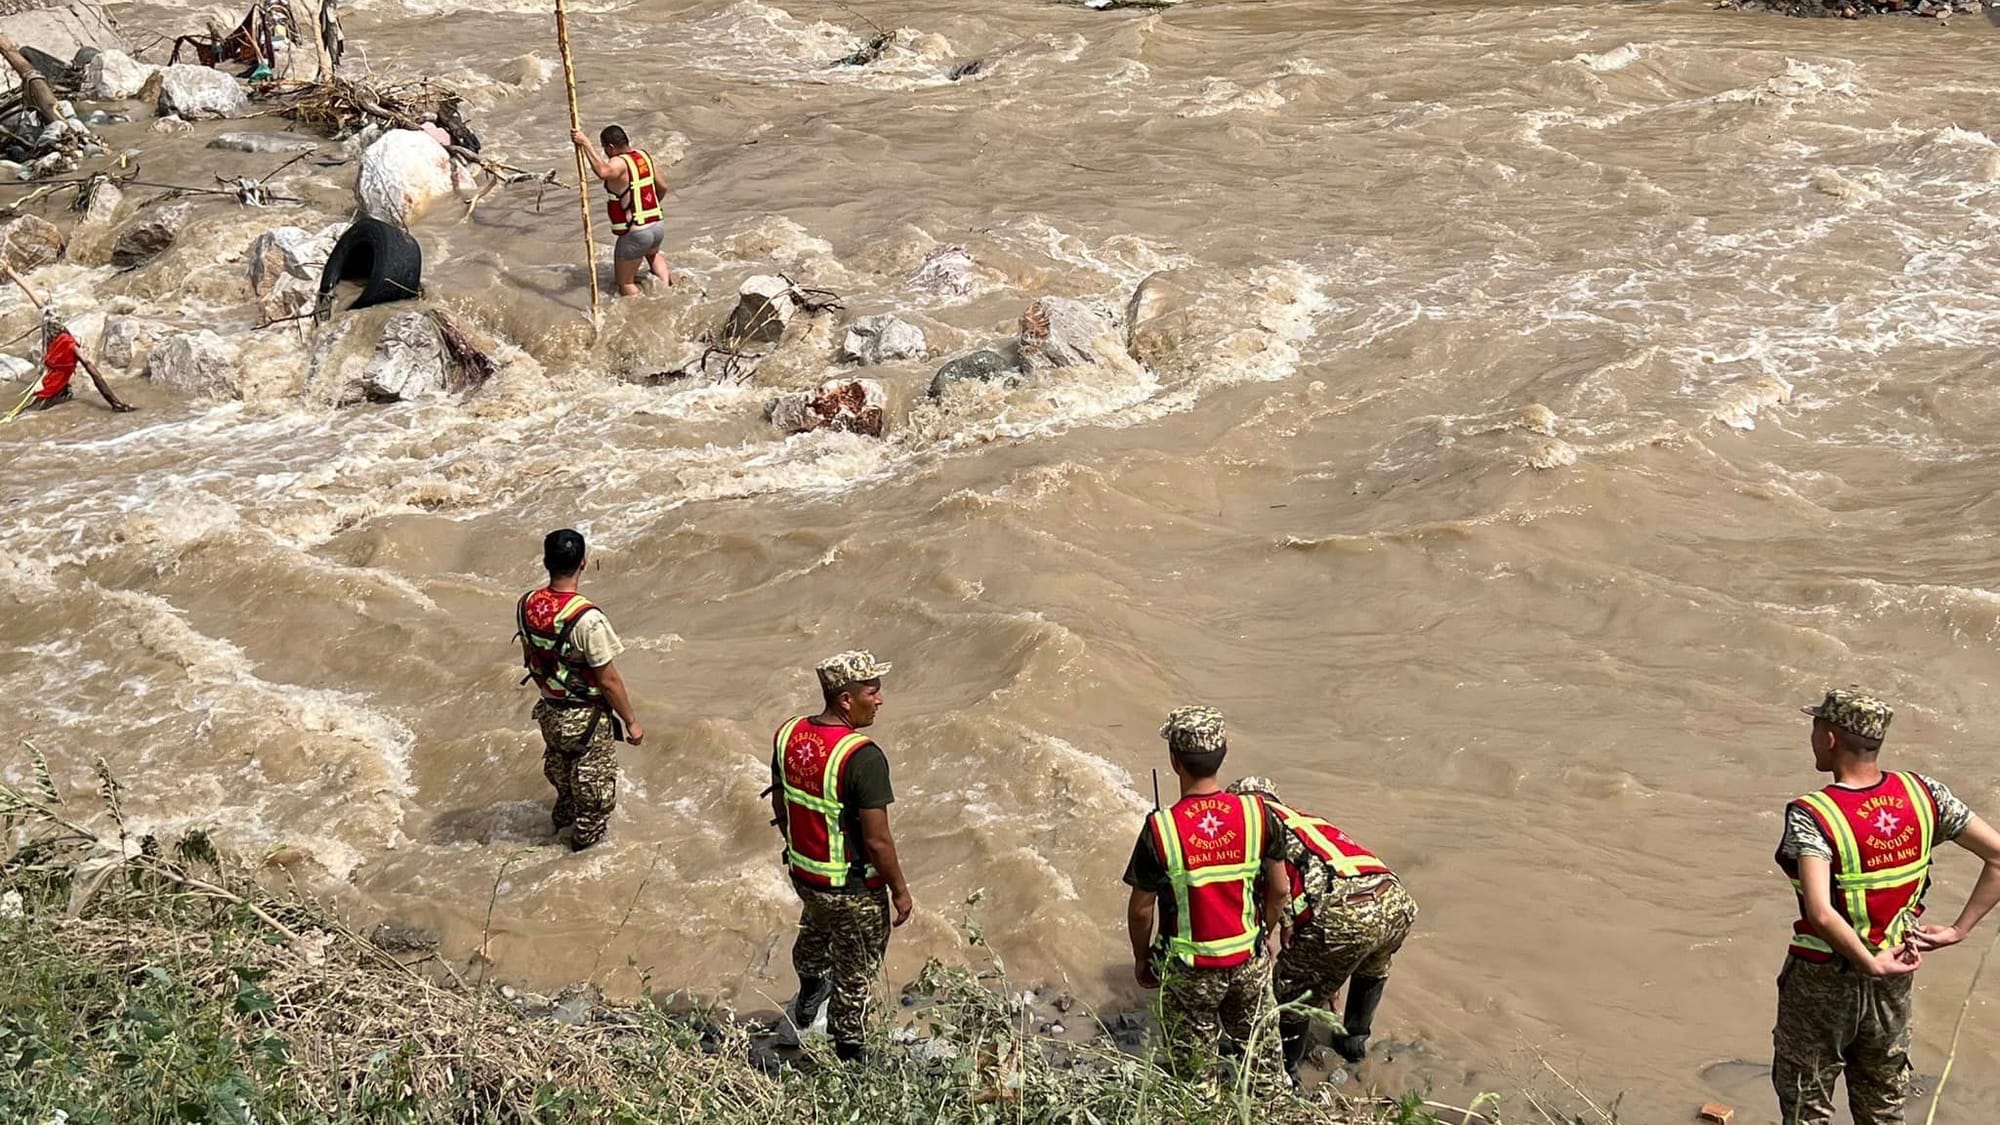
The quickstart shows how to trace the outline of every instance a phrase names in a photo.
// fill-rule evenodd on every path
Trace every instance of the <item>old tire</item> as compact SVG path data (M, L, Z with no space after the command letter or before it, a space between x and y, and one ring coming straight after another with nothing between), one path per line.
M339 239L328 258L318 286L318 304L323 310L330 307L335 286L344 281L358 281L363 286L360 295L347 307L351 310L419 297L421 286L422 257L420 245L409 233L389 223L363 217L354 222Z

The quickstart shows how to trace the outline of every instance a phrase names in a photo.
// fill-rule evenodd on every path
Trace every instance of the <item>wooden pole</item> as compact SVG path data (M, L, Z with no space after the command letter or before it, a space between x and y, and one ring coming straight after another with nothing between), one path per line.
M0 35L0 53L20 78L24 91L24 96L33 106L46 124L59 120L55 97L45 78L28 61L20 49L10 38Z
M82 351L79 340L78 358L98 391L115 412L129 412L136 409L118 398L105 381L96 367ZM0 273L16 285L38 310L46 307L32 288L5 262L4 258L0 258ZM7 416L9 421L23 408L18 406L13 413ZM22 406L27 403L24 398Z
M584 154L579 146L576 152L576 164L579 182L579 194L584 233L585 265L590 287L590 314L593 325L598 323L600 312L600 296L595 264L589 189L590 172L586 167ZM558 44L564 72L570 121L573 132L581 132L581 125L564 0L555 0L555 15Z

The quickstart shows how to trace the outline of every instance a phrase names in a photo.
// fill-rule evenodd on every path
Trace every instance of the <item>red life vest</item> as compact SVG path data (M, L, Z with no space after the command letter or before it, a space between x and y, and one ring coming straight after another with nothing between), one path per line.
M533 679L544 698L555 703L592 704L602 702L602 692L596 681L596 674L579 651L570 644L571 634L586 613L599 610L578 592L543 588L524 595L517 605L517 636L521 639L527 675L522 682Z
M625 164L629 184L623 192L613 195L606 205L614 234L623 234L634 228L661 221L664 215L653 166L648 155L634 148L616 157Z
M1244 964L1254 956L1260 933L1256 887L1264 844L1265 816L1261 797L1217 793L1185 797L1169 809L1154 811L1148 821L1175 900L1177 932L1165 936L1169 957L1198 969L1222 969Z
M886 885L876 868L863 858L864 849L849 840L842 822L845 772L855 753L872 741L852 728L821 726L803 716L781 725L774 738L774 759L786 808L786 859L794 878L808 885L833 889L846 887L852 878L860 877L871 890Z
M1393 874L1388 866L1330 822L1294 810L1276 801L1267 801L1269 807L1307 850L1324 862L1337 878L1350 878ZM1312 912L1306 900L1303 872L1288 860L1286 866L1291 892L1290 912L1296 922L1310 921Z
M68 390L79 362L77 341L66 331L60 333L46 348L43 360L44 375L34 395L35 400L46 402L56 399Z
M1878 952L1898 945L1922 913L1922 900L1927 890L1938 812L1931 790L1912 773L1890 772L1867 790L1831 785L1794 802L1811 815L1833 847L1832 905L1859 934L1870 951ZM1799 897L1802 918L1795 922L1790 952L1808 961L1828 962L1839 954L1804 918L1804 893L1796 861L1782 854L1778 858Z

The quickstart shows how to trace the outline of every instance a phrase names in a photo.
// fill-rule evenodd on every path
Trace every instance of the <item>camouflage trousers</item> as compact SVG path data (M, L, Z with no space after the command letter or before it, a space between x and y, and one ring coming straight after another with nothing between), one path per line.
M1388 978L1394 954L1402 947L1418 914L1418 905L1398 880L1389 875L1375 888L1373 897L1360 902L1339 898L1340 884L1351 880L1333 880L1334 889L1314 906L1312 917L1295 928L1290 945L1279 956L1274 975L1275 999L1281 1006L1309 996L1312 1004L1324 1005L1353 977ZM1306 1023L1305 1015L1286 1015L1287 1025Z
M864 1038L864 1017L874 981L886 952L891 928L887 889L847 894L795 885L803 906L792 952L793 965L805 991L807 982L823 980L832 984L827 1010L828 1035L837 1045L860 1046Z
M1834 1113L1833 1088L1844 1069L1848 1086L1848 1104L1856 1125L1902 1125L1909 1082L1909 1032L1913 976L1879 979L1867 977L1843 961L1821 964L1790 956L1778 979L1779 996L1772 1071L1783 1125L1827 1125Z
M1189 1081L1201 1081L1215 1069L1218 1049L1237 1056L1248 1052L1253 1085L1261 1090L1276 1089L1284 1080L1278 1029L1271 1017L1275 1007L1271 988L1272 960L1261 941L1255 958L1229 969L1197 969L1172 961L1161 966L1160 1014L1165 1060L1172 1072Z
M544 774L557 793L551 817L557 830L572 827L571 847L580 850L602 840L615 805L617 765L613 716L607 711L559 707L543 701L532 712L545 741Z

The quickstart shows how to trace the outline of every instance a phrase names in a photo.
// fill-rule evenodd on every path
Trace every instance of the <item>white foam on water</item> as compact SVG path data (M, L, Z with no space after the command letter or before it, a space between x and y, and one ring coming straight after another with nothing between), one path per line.
M1628 43L1597 53L1580 53L1572 57L1569 61L1580 64L1594 72L1613 72L1623 70L1642 58L1642 45Z

